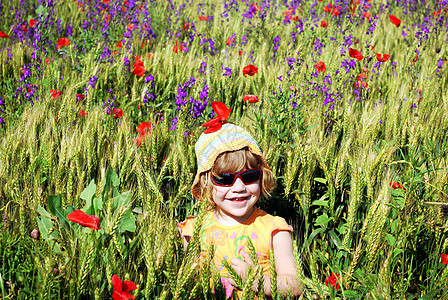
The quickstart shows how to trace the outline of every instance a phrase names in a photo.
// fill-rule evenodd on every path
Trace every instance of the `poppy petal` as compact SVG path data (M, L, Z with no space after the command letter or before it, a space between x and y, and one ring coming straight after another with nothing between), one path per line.
M260 100L259 99L257 96L253 95L247 95L243 97L243 101L246 102L248 101L250 103L256 103Z
M441 253L442 264L448 264L448 255L443 253Z
M99 216L98 217L94 215L88 215L81 210L77 210L67 215L67 218L71 221L80 225L84 227L87 227L93 230L97 230L101 229Z
M117 290L117 291L121 291L122 289L122 282L118 275L114 274L112 277L112 282L114 291Z
M133 281L124 281L122 284L122 291L126 292L131 291L137 289L137 287Z
M211 104L214 111L218 114L219 120L223 121L227 119L229 116L231 111L224 103L217 101L212 101Z
M219 117L216 117L212 119L201 125L204 127L214 127L219 125L220 124L220 120Z
M355 49L351 48L350 47L349 52L350 57L357 59L359 61L363 59L364 58L361 53L361 52Z
M396 17L392 15L389 15L389 18L391 22L395 25L397 26L395 27L399 27L401 23L401 20Z
M215 132L221 129L222 128L222 124L220 122L217 126L211 127L205 130L204 133L206 134Z

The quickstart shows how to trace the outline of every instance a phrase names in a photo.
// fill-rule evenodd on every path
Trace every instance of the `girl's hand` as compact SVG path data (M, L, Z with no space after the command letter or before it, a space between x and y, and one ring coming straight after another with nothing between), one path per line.
M231 261L231 265L237 274L242 280L244 282L247 276L248 271L250 267L254 268L254 264L250 255L246 252L244 248L242 248L239 253L242 257L243 257L244 261L237 258L232 258ZM230 274L228 274L228 280L233 286L237 287L237 285ZM254 286L258 286L257 282L254 282ZM254 280L258 282L258 279Z

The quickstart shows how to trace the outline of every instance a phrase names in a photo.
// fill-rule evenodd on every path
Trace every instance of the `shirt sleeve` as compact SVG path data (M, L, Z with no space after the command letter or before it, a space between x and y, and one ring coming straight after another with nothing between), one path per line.
M177 226L181 235L181 236L186 237L184 236L192 237L193 235L194 228L196 221L196 217L190 216L184 221L177 224Z
M275 233L279 231L288 231L293 232L293 227L288 224L287 223L284 218L276 216L273 219L272 223L271 232L271 239Z

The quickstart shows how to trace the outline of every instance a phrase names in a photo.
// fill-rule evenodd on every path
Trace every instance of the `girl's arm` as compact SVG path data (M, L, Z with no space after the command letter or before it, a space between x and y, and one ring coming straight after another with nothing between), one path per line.
M275 264L277 275L277 291L283 296L291 295L296 297L302 293L298 276L295 258L293 252L293 243L290 232L286 231L279 231L273 235L273 245ZM270 293L270 280L268 280L269 284L269 295ZM265 285L265 293L266 291L266 283Z
M293 252L292 240L291 235L288 231L279 231L273 234L273 245L276 273L277 271L277 292L282 296L297 296L302 293L298 277L295 259ZM246 277L249 266L254 266L250 256L243 248L240 253L243 257L244 261L234 258L230 261L232 266L240 277L244 280ZM266 296L271 296L271 279L269 275L264 275L264 291ZM229 282L236 287L236 284L230 277ZM256 280L253 287L256 289L258 284Z

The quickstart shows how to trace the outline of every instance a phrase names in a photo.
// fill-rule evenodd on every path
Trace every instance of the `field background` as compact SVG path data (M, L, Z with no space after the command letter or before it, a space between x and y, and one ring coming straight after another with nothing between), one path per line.
M223 297L218 278L207 263L197 266L197 241L184 253L176 224L190 215L201 215L206 208L195 202L189 190L197 168L193 144L204 129L201 125L213 116L210 101L223 101L232 111L228 120L248 129L258 142L278 181L271 199L261 199L258 206L272 214L282 216L294 227L294 247L305 299L446 299L448 273L445 254L448 250L447 225L447 152L448 148L447 55L447 1L274 1L162 1L104 0L76 1L0 1L0 161L0 294L2 299L103 299L112 296L112 274L134 282L138 289L130 292L138 299L185 299ZM102 229L97 232L68 221L66 215L77 208L100 217ZM243 76L242 69L250 63L259 69L254 76ZM337 289L324 283L333 273L339 276ZM139 60L144 64L144 73L141 77L132 72ZM145 135L136 131L141 122L151 122ZM244 95L257 95L258 103L243 102ZM361 61L349 55L350 47L362 53ZM402 20L399 28L389 20L391 14ZM387 61L379 62L376 53L391 55ZM324 62L325 71L315 65Z

